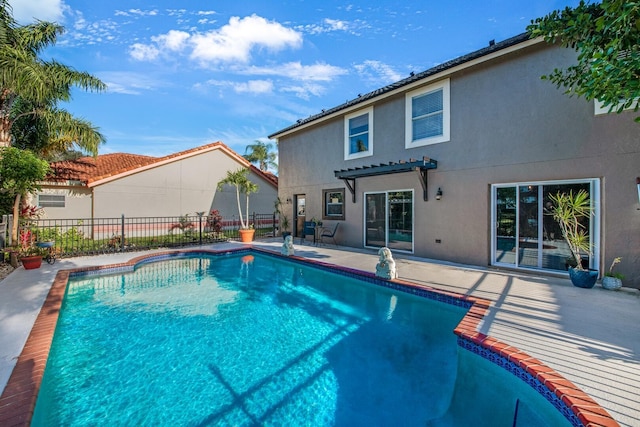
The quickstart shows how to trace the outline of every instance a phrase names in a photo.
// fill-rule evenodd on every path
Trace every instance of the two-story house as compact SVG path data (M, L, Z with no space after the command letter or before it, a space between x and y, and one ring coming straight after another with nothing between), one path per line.
M596 104L566 94L541 76L574 63L577 53L522 34L421 72L312 116L270 135L278 141L280 166L279 197L290 202L287 209L293 220L294 232L300 233L302 221L321 217L326 228L340 222L336 239L342 245L375 249L384 246L421 257L475 265L564 273L569 253L558 226L548 211L551 195L560 191L585 189L589 193L594 215L586 225L593 250L587 262L602 274L614 256L624 258L619 270L626 275L625 286L640 287L640 210L637 178L640 174L640 125L634 122L634 112L608 113Z

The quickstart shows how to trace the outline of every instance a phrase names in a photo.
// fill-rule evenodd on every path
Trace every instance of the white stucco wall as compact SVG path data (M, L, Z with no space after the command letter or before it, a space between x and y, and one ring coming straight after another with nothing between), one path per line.
M94 217L98 218L126 216L131 217L140 217L192 215L198 212L207 212L213 208L219 209L223 216L237 214L237 207L234 192L232 200L217 195L217 183L225 177L227 170L236 170L244 166L221 150L213 150L178 160L94 186ZM277 189L253 173L251 179L259 185L260 191L251 197L250 210L263 213L273 212L273 202L277 196Z

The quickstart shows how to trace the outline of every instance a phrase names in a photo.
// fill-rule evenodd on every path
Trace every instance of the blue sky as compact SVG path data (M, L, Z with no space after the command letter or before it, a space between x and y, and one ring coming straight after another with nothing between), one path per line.
M108 138L99 153L123 152L162 156L220 140L243 155L246 146L311 115L408 76L486 46L490 40L500 41L523 32L531 20L554 10L576 5L578 1L525 0L483 1L336 1L268 0L256 1L136 0L10 0L17 20L23 25L37 19L58 22L67 29L46 55L74 68L95 75L108 85L107 93L74 92L74 99L64 107L76 115L89 120Z

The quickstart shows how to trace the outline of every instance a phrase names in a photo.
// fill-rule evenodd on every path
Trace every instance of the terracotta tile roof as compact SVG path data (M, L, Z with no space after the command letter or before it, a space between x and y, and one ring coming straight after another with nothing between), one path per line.
M47 181L53 181L57 182L70 180L73 181L79 181L86 184L100 177L112 175L118 171L132 170L154 162L158 159L148 156L123 153L114 153L110 154L100 155L96 158L90 157L82 157L73 161L64 161L51 163L53 174L47 177Z
M215 149L221 149L240 163L248 167L257 174L261 176L276 187L278 183L277 177L270 173L262 172L237 153L224 144L218 141L213 143L175 153L162 157L156 157L125 153L116 153L100 155L96 158L88 157L83 157L73 161L51 162L52 173L45 180L49 182L78 182L82 185L92 186L135 173L149 168L158 166Z

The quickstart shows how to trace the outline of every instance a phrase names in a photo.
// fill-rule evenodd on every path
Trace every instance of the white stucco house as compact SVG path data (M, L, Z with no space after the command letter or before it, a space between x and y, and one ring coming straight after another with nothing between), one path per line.
M30 204L41 206L47 219L91 218L140 217L151 217L193 215L197 212L208 212L213 209L218 209L223 217L237 216L237 208L235 188L229 185L217 191L217 183L225 177L227 172L245 168L250 168L250 180L259 185L259 192L250 195L250 211L260 213L272 213L277 195L277 176L262 172L220 141L205 145L162 157L154 157L134 154L118 153L100 155L96 158L85 157L72 161L57 162L50 165L53 171Z

